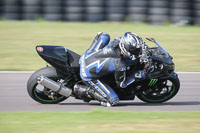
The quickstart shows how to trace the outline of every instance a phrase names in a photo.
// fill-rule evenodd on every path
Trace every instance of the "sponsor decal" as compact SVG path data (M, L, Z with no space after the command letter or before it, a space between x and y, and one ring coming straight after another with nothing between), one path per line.
M43 52L43 47L37 47L37 51L39 52Z
M158 79L151 79L148 85L149 86L153 86L157 83Z
M87 69L90 69L94 67L96 68L96 73L98 74L106 63L109 59L110 58L106 59L102 62L100 64L100 60L98 60L92 63L87 66Z

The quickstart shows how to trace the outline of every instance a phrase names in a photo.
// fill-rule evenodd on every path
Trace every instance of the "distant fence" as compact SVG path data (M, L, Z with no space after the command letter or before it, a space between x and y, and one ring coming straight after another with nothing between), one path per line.
M186 22L189 24L196 24L200 25L200 0L0 0L0 17L10 20L36 20L40 18L44 18L45 20L52 21L85 21L89 22L110 21L123 21L140 22L144 22L152 24L163 24L167 22L177 23L178 22Z

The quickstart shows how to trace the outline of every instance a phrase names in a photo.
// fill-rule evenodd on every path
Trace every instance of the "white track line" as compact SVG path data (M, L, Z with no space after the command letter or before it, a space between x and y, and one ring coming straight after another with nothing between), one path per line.
M176 72L179 74L200 74L200 72Z
M18 74L25 73L32 73L36 71L0 71L0 75L2 73L20 73ZM176 72L179 74L200 74L200 72Z
M17 73L21 74L22 73L33 73L35 71L0 71L0 74L9 73L10 74L11 73L15 73L13 74Z

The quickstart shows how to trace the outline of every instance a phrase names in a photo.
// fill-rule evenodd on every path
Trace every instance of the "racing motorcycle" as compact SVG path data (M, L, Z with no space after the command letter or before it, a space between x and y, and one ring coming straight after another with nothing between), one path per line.
M136 71L146 69L148 77L147 75L144 79L137 80L125 88L120 88L116 85L113 73L102 78L102 80L112 87L116 93L119 97L119 100L134 100L135 96L136 96L141 100L147 103L161 103L169 100L175 96L179 90L180 86L178 75L174 71L175 68L172 60L172 56L153 38L148 38L146 39L152 42L157 45L154 47L143 49L143 55L140 59L140 61L137 60L133 61L126 61L127 69L127 74L132 74ZM57 46L41 45L36 47L36 51L44 60L52 66L47 66L33 73L30 77L27 83L27 91L31 98L40 103L45 104L55 104L61 102L65 100L69 97L73 97L77 99L84 100L85 98L80 96L76 93L75 93L74 89L77 84L83 88L79 89L88 88L87 84L84 83L80 77L80 66L79 61L80 55L62 46ZM141 60L145 63L140 64Z

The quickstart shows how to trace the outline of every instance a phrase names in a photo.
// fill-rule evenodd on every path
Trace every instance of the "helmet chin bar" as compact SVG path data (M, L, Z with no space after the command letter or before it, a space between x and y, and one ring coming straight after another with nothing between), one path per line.
M120 51L124 58L128 58L127 57L120 48Z

